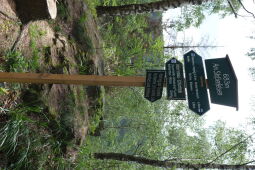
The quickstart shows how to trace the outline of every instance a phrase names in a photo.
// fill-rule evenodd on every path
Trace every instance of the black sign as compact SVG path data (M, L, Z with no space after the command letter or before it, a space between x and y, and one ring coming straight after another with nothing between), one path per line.
M192 50L184 55L185 73L186 78L186 82L188 98L189 108L196 113L200 115L202 115L210 109L208 96L206 84L205 76L202 58Z
M183 66L181 62L174 58L173 58L166 62L166 75L167 93L167 98L170 100L184 100L186 99L185 94L185 88L183 70Z
M165 70L147 70L146 75L146 79L145 90L144 97L150 101L153 102L161 98L162 96L163 87L164 83L165 74Z
M207 74L209 90L210 90L210 94L211 102L217 104L225 105L227 106L236 107L238 111L238 87L237 78L229 58L227 55L226 58L211 59L205 60Z

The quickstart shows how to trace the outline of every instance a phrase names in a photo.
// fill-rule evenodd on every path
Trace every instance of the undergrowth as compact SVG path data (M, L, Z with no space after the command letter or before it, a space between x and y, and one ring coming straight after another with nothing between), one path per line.
M65 154L63 148L63 141L59 135L61 133L58 126L61 126L55 120L50 117L42 106L38 105L28 106L21 104L8 112L9 118L6 122L1 122L0 135L0 152L6 153L7 159L7 169L33 169L34 167L38 167L38 169L52 168L61 169L66 166L72 166L64 156ZM57 129L50 129L54 126Z

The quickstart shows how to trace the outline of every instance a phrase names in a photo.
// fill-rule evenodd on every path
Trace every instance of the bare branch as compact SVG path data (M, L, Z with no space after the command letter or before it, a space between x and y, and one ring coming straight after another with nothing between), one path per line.
M245 11L253 16L254 19L255 17L254 13L251 12L246 9L246 8L241 1L242 0L238 0L238 1L241 5Z
M217 160L221 157L235 148L241 144L246 141L254 135L255 133L253 133L253 134L249 136L243 140L234 145L228 149L224 152L219 155L214 159L210 162L207 164L211 164Z
M229 0L227 0L228 3L231 9L235 16L236 19L238 17L236 16L245 17L254 17L254 15L254 14L248 11L247 12L253 15L253 16L246 16L238 14L235 10L232 4ZM243 5L242 7L245 9ZM241 0L237 0L239 1Z
M242 166L255 162L255 160L253 160L248 162L247 162L240 165L241 166Z

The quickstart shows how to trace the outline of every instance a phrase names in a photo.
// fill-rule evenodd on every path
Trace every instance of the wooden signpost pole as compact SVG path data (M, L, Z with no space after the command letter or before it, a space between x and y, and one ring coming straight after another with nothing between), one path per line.
M90 86L95 86L99 85L106 86L124 86L128 87L129 86L144 87L145 85L145 77L139 76L109 76L87 75L70 75L60 74L38 73L24 73L4 72L0 72L0 82L15 83L27 83L48 84L80 84ZM206 83L207 85L207 81L206 79ZM164 86L166 86L165 83Z
M11 73L4 72L0 72L0 82L17 83L28 83L49 84L81 84L91 86L101 85L104 86L131 86L144 87L145 83L145 77L133 76L109 76L87 75L71 75L59 74L37 73L17 73L9 72Z

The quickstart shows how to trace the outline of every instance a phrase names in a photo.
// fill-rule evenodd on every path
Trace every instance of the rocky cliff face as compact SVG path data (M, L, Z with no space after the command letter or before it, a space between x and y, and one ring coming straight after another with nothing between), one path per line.
M19 62L22 59L23 66L19 67L19 71L28 72L70 74L95 74L104 75L103 58L103 53L101 49L101 39L97 27L97 22L86 5L83 0L61 0L58 4L58 16L56 20L33 20L22 24L15 10L15 2L11 0L0 0L0 62L1 65L7 67L2 67L1 71L9 71L3 68L8 68L10 72L14 70L8 64L10 56L14 56ZM100 93L93 94L85 92L90 88L76 85L55 85L37 85L36 89L33 85L24 85L24 88L36 91L37 95L43 103L49 115L56 121L63 125L68 134L68 140L78 145L82 145L88 130L88 120L89 114L93 114L93 105L97 105L98 99ZM74 150L65 148L66 152L73 153Z

